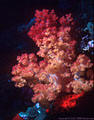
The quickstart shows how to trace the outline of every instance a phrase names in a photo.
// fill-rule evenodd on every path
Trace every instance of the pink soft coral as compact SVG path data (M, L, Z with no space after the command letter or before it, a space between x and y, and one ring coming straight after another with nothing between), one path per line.
M37 57L32 53L28 55L29 54L21 54L23 55L17 57L18 64L13 67L12 74L15 76L11 79L16 83L15 86L20 87L27 85L34 90L34 95L32 99L33 102L39 102L42 104L49 102L56 99L57 96L62 92L75 92L75 84L73 84L75 81L75 77L76 73L80 73L80 71L85 71L86 68L91 68L92 66L89 59L84 55L79 55L77 58L76 62L74 62L76 58L75 52L75 48L76 40L73 39L70 33L73 25L74 24L73 19L70 14L67 14L64 18L64 16L59 19L58 18L55 13L54 10L48 11L50 10L45 10L39 11L37 10L35 14L36 19L36 23L31 27L29 32L28 33L29 37L32 38L40 49L36 54L44 58L44 60L39 62L37 61ZM90 90L93 86L93 82L90 83L92 84L89 89L86 90ZM81 89L80 93L84 90L86 91L85 89ZM77 92L77 87L76 92L76 93L79 93L79 91ZM84 64L83 60L84 61L86 62Z

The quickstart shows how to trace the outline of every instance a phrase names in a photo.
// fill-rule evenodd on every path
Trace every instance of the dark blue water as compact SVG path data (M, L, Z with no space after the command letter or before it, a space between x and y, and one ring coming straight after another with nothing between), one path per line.
M56 13L58 13L58 15L62 15L67 12L72 12L75 17L76 20L80 16L84 16L84 12L88 14L84 17L81 18L86 21L82 23L84 27L84 23L90 19L92 19L92 17L88 15L90 6L84 9L84 5L80 6L81 4L81 0L77 0L76 2L73 0L63 0L45 0L47 1L41 0L30 0L22 1L13 0L15 1L7 0L1 0L0 3L0 120L12 120L13 117L18 113L27 109L28 106L33 106L33 104L30 100L33 94L32 90L28 88L24 88L20 89L21 88L15 88L13 82L11 82L11 70L13 65L16 64L16 57L22 53L27 53L34 52L34 53L38 51L38 49L35 44L32 40L28 38L27 33L29 29L27 28L28 23L30 22L33 17L35 9L42 9L46 8L51 9L56 9ZM65 111L63 114L59 113L55 115L54 116L53 111L50 114L47 119L52 119L52 118L60 116L60 117L65 116L83 116L94 117L94 101L94 96L91 91L90 93L89 93L80 101L82 106L78 106L74 109L68 112ZM83 7L83 13L81 13ZM26 97L25 94L29 94ZM89 0L86 1L89 2ZM87 3L84 4L87 5ZM31 25L31 24L32 23L28 24ZM92 4L91 7L92 9Z

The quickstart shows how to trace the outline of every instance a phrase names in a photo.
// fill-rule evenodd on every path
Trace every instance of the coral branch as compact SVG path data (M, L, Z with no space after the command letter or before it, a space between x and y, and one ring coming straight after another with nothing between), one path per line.
M69 95L62 99L61 102L60 106L64 109L67 109L72 108L76 106L76 103L77 99L84 95L83 91L82 93L78 94Z

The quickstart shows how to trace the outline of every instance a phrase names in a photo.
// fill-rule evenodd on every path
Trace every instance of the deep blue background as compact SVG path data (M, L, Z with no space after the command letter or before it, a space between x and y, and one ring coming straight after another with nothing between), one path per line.
M85 12L88 14L87 19L91 19L92 17L90 16L89 18L89 7L85 7L89 1L90 0L86 0L87 1L83 4L82 5L81 0L34 0L29 0L23 1L19 0L11 0L13 1L7 0L0 0L0 120L11 120L13 116L15 116L18 112L23 111L24 111L27 106L33 105L33 103L29 101L29 100L32 95L32 91L27 88L23 89L15 88L13 83L11 81L11 69L14 64L16 64L16 56L21 54L22 53L27 52L25 53L36 52L38 49L35 44L26 34L28 30L19 31L18 28L22 26L22 24L28 24L28 23L32 17L33 19L34 11L37 9L44 9L46 8L51 9L55 9L56 13L60 16L66 13L72 12L73 16L75 16L75 18L80 17ZM94 108L93 109L94 103L93 104L94 99L94 95L90 91L84 98L80 100L81 104L81 105L74 109L69 112L62 113L64 114L62 115L69 116L94 116L94 112L93 114ZM29 97L25 96L25 92L26 94L28 91Z

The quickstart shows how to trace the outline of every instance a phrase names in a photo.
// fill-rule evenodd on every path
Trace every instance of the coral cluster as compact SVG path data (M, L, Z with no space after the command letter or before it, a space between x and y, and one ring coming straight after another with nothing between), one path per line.
M39 62L38 61L36 56L34 53L28 54L25 53L20 56L17 57L18 64L14 66L13 65L12 74L13 76L11 80L15 82L15 86L18 87L28 86L33 89L34 93L32 100L34 103L39 102L44 105L56 99L56 98L61 92L64 93L71 93L69 92L76 93L80 93L83 91L87 91L91 89L94 85L93 81L94 81L93 77L88 80L84 78L84 75L86 71L86 69L90 69L93 65L90 61L90 59L86 56L81 54L77 57L75 53L75 48L76 40L72 37L74 36L71 35L76 33L72 33L72 31L74 24L71 14L68 14L64 16L59 19L56 15L54 11L54 10L49 11L50 10L45 10L39 11L37 10L35 14L35 24L31 27L29 33L28 31L28 36L34 40L36 44L40 49L37 53L37 55L45 59Z
M68 87L72 87L74 93L80 93L82 91L88 91L92 88L94 87L94 70L93 72L92 68L90 72L92 73L89 73L88 70L90 70L90 69L93 65L93 63L91 63L89 58L87 56L80 54L77 58L77 59L73 64L71 67L71 71L74 77L74 81L70 82L67 86ZM87 75L86 73L87 71ZM92 75L89 75L90 74Z

